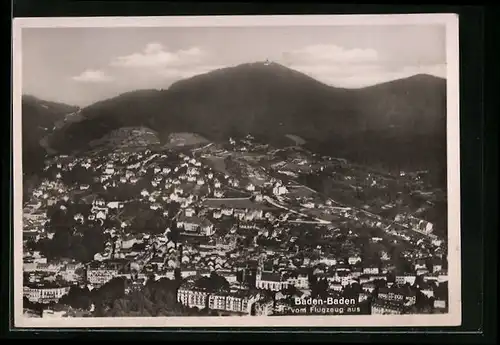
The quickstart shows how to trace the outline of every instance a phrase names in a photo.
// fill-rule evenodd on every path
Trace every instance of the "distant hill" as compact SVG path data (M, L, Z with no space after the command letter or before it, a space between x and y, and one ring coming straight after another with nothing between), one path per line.
M331 138L329 142L321 141L315 144L315 149L324 153L331 153L330 148L336 147L338 155L364 164L375 165L385 168L400 170L431 170L442 185L446 183L446 80L432 76L420 74L411 77L351 91L355 94L355 100L352 105L352 112L359 121L350 131L346 131L343 136Z
M23 173L28 176L38 171L43 164L44 157L46 153L46 149L44 148L42 139L51 133L54 129L55 124L59 121L63 121L66 115L77 111L78 107L68 105L60 103L45 101L29 95L22 96L22 139L23 159Z
M445 155L446 111L446 81L425 74L361 89L345 89L328 86L306 75L278 64L250 63L218 70L174 83L168 90L144 90L128 93L92 105L81 110L82 121L67 124L51 138L51 146L62 152L85 149L90 142L119 127L138 126L148 127L157 132L162 141L168 140L168 134L175 132L188 132L197 133L210 140L217 140L246 135L250 133L259 139L282 142L286 135L296 135L306 142L305 146L319 152L394 169L442 170L446 165Z

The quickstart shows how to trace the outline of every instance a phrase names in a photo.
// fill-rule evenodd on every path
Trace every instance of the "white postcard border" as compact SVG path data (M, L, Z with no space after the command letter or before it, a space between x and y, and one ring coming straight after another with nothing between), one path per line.
M13 24L13 207L14 289L14 326L21 328L59 328L190 327L210 328L215 327L398 327L459 326L461 322L461 269L460 212L459 91L459 58L458 14L392 14L390 15L298 15L260 16L200 16L172 17L105 17L15 18ZM66 318L56 319L30 318L23 316L22 249L22 130L21 107L22 85L22 28L105 27L192 27L215 26L220 27L253 26L294 26L413 25L434 25L438 24L446 26L447 78L447 134L448 236L449 312L445 314L415 315L363 315L307 316L187 317Z

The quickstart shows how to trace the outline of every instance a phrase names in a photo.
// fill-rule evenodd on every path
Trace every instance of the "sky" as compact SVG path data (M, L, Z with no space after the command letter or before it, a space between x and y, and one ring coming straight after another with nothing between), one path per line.
M405 26L377 26L243 27L88 28L22 28L22 70L23 94L30 94L42 99L61 102L82 107L132 90L168 88L173 82L212 70L250 62L270 60L304 73L328 85L349 88L358 88L424 73L446 78L446 46L444 25L426 25Z

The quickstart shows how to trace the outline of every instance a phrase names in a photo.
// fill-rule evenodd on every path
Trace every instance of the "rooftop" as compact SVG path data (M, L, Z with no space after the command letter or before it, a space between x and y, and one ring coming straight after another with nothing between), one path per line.
M226 198L224 199L207 199L203 201L203 206L210 208L225 208L223 207L238 209L252 209L265 210L269 210L273 209L273 208L264 204L256 203L250 200L250 198Z
M23 287L29 288L32 289L49 289L62 288L66 288L70 286L68 285L55 282L38 282L36 283L29 283L24 285Z
M406 308L400 303L392 301L388 301L377 299L372 302L372 307L380 307L395 310L401 311L401 312L405 310Z
M262 272L261 275L261 280L263 281L280 282L282 281L281 276L279 273L269 272Z

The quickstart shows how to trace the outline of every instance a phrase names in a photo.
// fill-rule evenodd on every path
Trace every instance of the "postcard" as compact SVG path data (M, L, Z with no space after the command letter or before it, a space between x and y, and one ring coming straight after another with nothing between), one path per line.
M144 327L394 327L457 326L461 324L458 16L454 14L400 14L396 15L355 15L15 18L13 25L13 65L14 217L13 221L15 327L43 328Z

